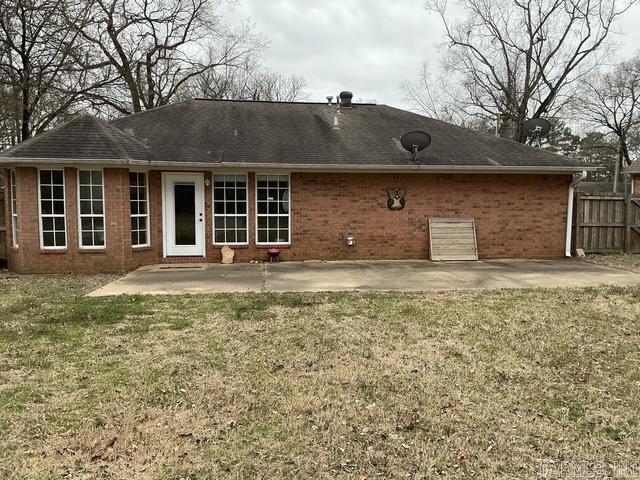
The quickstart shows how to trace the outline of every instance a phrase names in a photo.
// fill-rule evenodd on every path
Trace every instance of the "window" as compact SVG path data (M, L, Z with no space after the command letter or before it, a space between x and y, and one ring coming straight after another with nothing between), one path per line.
M143 172L129 172L130 182L130 197L131 219L131 238L132 246L136 247L149 246L149 224L148 199L147 174Z
M103 185L103 172L100 170L78 170L79 197L80 229L80 246L83 248L103 248L105 244L104 192Z
M10 176L11 209L12 225L12 245L14 248L18 248L19 236L19 229L17 209L17 198L16 175L16 171L11 169Z
M66 248L65 190L63 170L39 170L39 182L41 229L41 245L45 248Z
M290 183L288 175L257 175L256 180L257 226L257 244L288 244L290 240Z
M221 174L213 176L213 192L214 244L246 244L248 240L247 217L247 179L246 175Z

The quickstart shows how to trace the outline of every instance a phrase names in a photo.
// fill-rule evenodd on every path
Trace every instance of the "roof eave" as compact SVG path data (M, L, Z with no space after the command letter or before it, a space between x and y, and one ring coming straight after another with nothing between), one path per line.
M178 167L189 168L200 167L228 169L232 168L266 170L315 171L427 171L447 173L451 172L514 173L536 173L540 172L551 173L556 172L560 173L590 171L595 171L598 167L574 166L531 166L461 165L439 165L417 164L395 165L347 164L303 164L224 162L213 162L209 163L199 162L177 162L155 161L143 162L133 161L137 164L153 167Z
M117 165L130 165L134 162L148 163L146 161L127 158L117 159L98 159L59 158L42 158L10 157L0 155L0 164L7 166L20 165L39 165L43 164L50 165L94 164Z
M599 167L575 166L566 165L554 166L516 166L494 165L440 165L418 164L394 165L346 164L293 164L271 163L219 162L190 162L150 161L126 158L122 159L74 159L52 158L24 158L0 157L1 162L8 166L30 164L65 165L89 163L94 165L99 164L122 166L126 165L140 167L175 168L240 169L306 171L403 171L412 172L421 171L428 172L451 173L461 172L474 173L562 173L588 171L596 171Z

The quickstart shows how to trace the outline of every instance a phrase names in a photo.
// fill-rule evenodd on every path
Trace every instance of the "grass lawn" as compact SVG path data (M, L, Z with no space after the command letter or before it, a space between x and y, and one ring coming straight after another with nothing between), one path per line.
M635 462L640 458L640 288L573 289L413 294L270 294L87 298L82 295L98 281L99 277L61 276L0 280L0 478L66 479L371 478L516 478L539 477L541 460Z

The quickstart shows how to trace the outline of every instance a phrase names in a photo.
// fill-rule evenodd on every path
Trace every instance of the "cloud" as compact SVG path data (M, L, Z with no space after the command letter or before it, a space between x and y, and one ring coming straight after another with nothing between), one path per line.
M250 17L260 32L270 40L270 46L265 55L265 63L278 72L303 75L308 81L311 100L324 101L327 95L335 95L342 90L351 90L356 100L371 100L398 106L404 106L399 85L403 80L416 78L425 57L435 55L434 44L442 39L442 30L437 19L425 10L423 0L382 1L348 0L327 0L320 2L313 0L243 0L224 15L232 21L239 21Z
M335 95L343 90L352 90L355 100L374 101L404 108L411 107L402 100L403 95L399 87L402 80L416 80L423 61L429 59L430 66L437 66L439 61L436 45L443 40L444 31L439 19L425 10L423 0L322 0L242 0L225 8L222 13L225 18L234 23L251 18L257 29L270 40L270 47L265 53L265 63L279 73L303 75L307 81L311 101L324 101L327 95ZM620 39L618 55L627 56L633 54L640 44L640 30L636 28L640 15L640 7L636 7L625 15L618 24L617 31L626 33Z

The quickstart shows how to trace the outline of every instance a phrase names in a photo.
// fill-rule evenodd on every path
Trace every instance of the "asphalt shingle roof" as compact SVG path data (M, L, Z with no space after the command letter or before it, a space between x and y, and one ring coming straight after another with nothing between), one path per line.
M90 160L133 160L148 161L150 157L150 149L141 141L108 123L89 114L85 114L77 117L64 124L21 143L1 153L0 157L38 159L67 159Z
M627 167L626 166L625 172L631 174L636 174L640 173L640 160L636 160Z
M579 169L583 165L578 161L539 149L459 127L413 113L384 105L354 104L352 108L344 108L338 116L339 129L334 129L335 106L318 103L288 103L194 99L119 118L109 124L84 115L51 132L46 133L5 152L2 156L35 158L110 159L120 154L129 159L177 164L228 165L238 164L318 166L399 168L415 165L410 154L400 146L400 137L409 130L424 130L432 136L432 145L417 155L417 163L424 166L449 167L495 167Z

